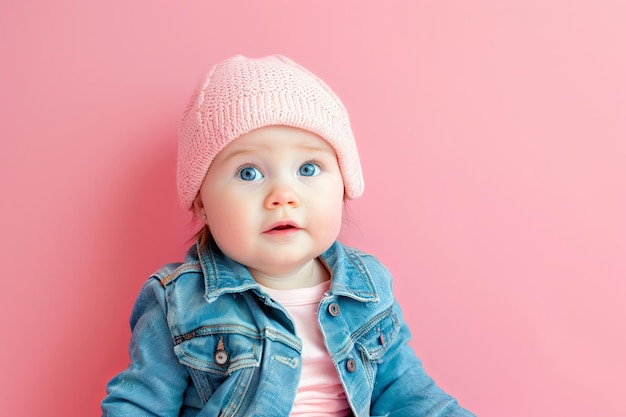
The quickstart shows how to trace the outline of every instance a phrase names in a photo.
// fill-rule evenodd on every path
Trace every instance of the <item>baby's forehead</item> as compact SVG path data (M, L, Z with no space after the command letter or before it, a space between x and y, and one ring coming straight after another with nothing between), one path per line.
M303 153L320 154L327 154L336 157L335 151L331 144L320 136L312 132L302 129L279 125L275 126L272 125L250 131L234 139L219 152L216 158L222 159L244 154L258 154L278 152L285 150L295 151Z

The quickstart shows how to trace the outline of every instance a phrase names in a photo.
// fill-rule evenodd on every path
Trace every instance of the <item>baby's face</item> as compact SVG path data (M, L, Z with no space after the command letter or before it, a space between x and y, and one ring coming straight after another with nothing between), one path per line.
M298 270L324 252L336 240L341 227L344 190L343 181L334 150L326 141L311 132L284 126L268 126L245 134L230 143L215 158L202 185L195 207L207 216L206 222L216 243L226 255L249 268L254 275L256 271L266 275L283 276Z

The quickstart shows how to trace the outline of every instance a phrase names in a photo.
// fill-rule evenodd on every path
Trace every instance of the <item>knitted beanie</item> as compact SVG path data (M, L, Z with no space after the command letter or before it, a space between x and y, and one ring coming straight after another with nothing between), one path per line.
M177 185L180 200L183 206L190 209L213 160L223 148L238 137L255 129L272 125L283 125L310 131L325 139L335 149L345 188L345 194L348 199L354 199L362 194L364 185L359 158L347 112L341 101L324 82L307 70L286 57L278 55L255 59L237 56L217 64L207 75L193 95L183 116L179 128Z

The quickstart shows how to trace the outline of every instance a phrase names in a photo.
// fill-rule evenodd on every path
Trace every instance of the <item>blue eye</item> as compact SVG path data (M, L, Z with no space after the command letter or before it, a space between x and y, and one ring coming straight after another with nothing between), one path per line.
M313 163L306 163L301 166L299 170L299 174L303 176L313 176L318 175L321 171L320 167L317 165Z
M238 175L241 180L246 181L254 181L263 178L263 175L257 168L250 166L242 168L238 171Z

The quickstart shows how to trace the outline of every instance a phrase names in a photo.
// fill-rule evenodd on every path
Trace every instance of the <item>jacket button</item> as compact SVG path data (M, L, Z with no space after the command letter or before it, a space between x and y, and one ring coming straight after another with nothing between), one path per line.
M332 303L328 305L328 310L331 315L336 317L337 316L340 314L340 309L337 303Z
M346 363L346 369L351 373L355 371L356 369L356 362L351 357Z
M229 356L227 352L223 350L219 350L215 352L214 357L215 363L219 365L224 365L228 362L229 358Z
M219 365L225 365L229 360L229 355L224 348L223 338L220 335L217 348L214 354L214 358L215 362Z

